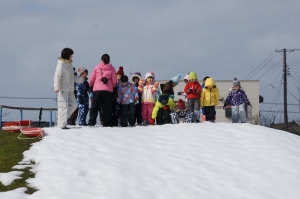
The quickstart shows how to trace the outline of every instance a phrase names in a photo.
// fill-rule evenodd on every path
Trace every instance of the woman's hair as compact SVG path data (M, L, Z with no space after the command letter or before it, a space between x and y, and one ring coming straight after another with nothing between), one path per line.
M74 54L73 50L69 48L64 48L61 53L61 58L67 60L69 60L70 56Z
M109 64L110 62L110 56L107 54L103 54L101 58L101 59L105 64Z

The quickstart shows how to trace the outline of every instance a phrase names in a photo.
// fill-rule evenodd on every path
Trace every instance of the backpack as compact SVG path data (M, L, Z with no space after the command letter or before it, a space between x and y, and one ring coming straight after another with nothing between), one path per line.
M158 102L160 102L163 106L167 105L169 98L170 97L166 94L161 94L158 98Z

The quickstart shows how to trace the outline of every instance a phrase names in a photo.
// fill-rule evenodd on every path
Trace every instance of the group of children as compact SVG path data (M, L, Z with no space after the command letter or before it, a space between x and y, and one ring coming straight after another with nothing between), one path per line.
M219 91L213 78L207 76L203 78L202 87L198 81L196 72L190 72L184 78L185 85L184 92L178 93L185 96L185 102L180 98L176 104L174 100L174 88L179 82L181 75L179 74L166 83L162 84L155 80L155 73L147 71L144 80L139 72L133 73L129 79L125 74L121 65L116 73L117 79L117 84L114 90L114 99L112 105L112 122L113 126L121 126L123 127L139 125L147 125L175 124L179 124L179 118L183 118L183 123L199 123L202 112L202 121L216 122L216 113L215 106L219 104ZM87 76L89 71L85 68L79 68L78 71L80 77L85 80L81 83L76 83L76 97L78 105L78 124L82 126L87 126L86 119L89 109L89 99L93 100L93 95L89 85ZM233 114L232 119L232 123L237 123L240 116L241 122L246 122L246 116L243 104L246 103L251 105L245 93L242 89L238 80L235 78L232 89L229 92L223 107L224 108L228 105L232 105ZM101 106L99 111L101 119Z
M207 76L203 78L202 87L198 81L197 74L193 72L188 73L184 78L185 85L184 90L181 94L185 96L185 102L180 99L175 104L174 97L174 87L179 84L181 75L179 74L172 78L168 82L160 84L155 78L154 72L147 72L144 79L139 72L134 73L129 79L124 73L122 65L118 71L110 64L110 58L108 54L102 55L100 64L95 67L88 83L88 70L83 67L78 69L78 75L72 64L74 51L69 48L64 48L61 53L61 57L59 57L54 76L54 90L57 94L58 112L58 119L57 126L63 129L69 129L66 124L75 125L76 118L78 121L78 125L85 126L87 125L92 126L96 124L96 119L99 111L100 120L104 127L115 126L120 126L125 127L139 125L151 125L155 124L159 125L171 123L175 124L179 123L179 118L183 118L183 122L188 123L200 123L200 111L202 114L202 121L216 122L216 113L215 106L219 104L219 91L213 78ZM232 123L238 123L240 119L242 123L247 121L245 110L245 104L251 105L244 90L242 88L239 81L235 78L233 81L233 85L229 92L223 107L224 108L230 105L232 110ZM90 112L90 118L88 124L86 121L87 113ZM90 99L93 106L89 107Z

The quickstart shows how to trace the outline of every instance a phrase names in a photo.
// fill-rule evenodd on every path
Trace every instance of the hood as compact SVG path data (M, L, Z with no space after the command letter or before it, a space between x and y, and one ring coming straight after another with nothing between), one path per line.
M216 88L216 86L215 82L213 78L207 78L205 82L205 87L206 87L210 85L211 86L215 86Z
M140 75L134 74L132 76L131 74L130 81L130 82L134 83L133 80L134 77L138 77L140 81L142 78Z
M99 64L100 68L105 71L108 71L113 69L114 67L110 64L104 64L103 62Z
M72 60L66 60L60 57L59 56L58 60L68 63L72 63Z

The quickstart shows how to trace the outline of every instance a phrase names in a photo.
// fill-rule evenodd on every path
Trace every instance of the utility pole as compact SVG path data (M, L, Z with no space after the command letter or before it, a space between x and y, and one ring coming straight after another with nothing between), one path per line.
M284 92L283 90L284 96L284 129L287 130L288 130L288 121L287 104L287 71L286 56L286 52L293 52L299 50L300 50L300 49L287 49L283 48L285 49L279 49L281 50L276 49L275 52L283 52L283 86Z

